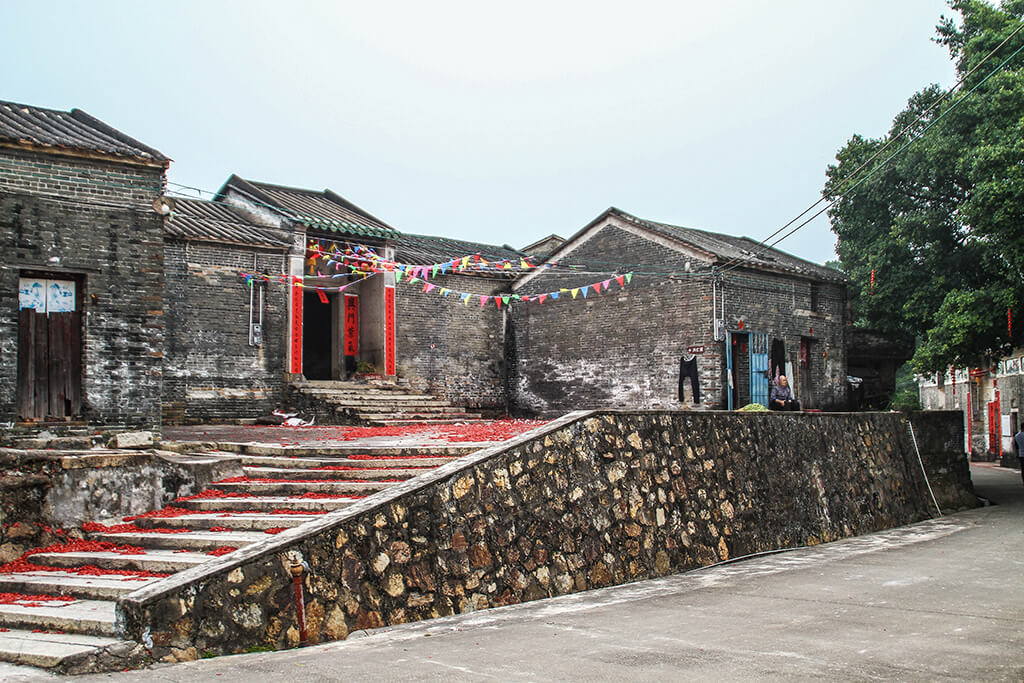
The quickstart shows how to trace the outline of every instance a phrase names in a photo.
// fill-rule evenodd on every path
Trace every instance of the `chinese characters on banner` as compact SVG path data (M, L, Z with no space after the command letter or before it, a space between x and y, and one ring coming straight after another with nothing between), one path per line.
M303 306L303 288L298 286L292 286L291 350L289 372L299 374L302 372L302 336Z
M345 295L344 300L344 354L348 356L354 356L358 355L359 349L359 300L358 296L352 295Z
M395 287L385 287L385 374L391 376L396 375L395 340Z

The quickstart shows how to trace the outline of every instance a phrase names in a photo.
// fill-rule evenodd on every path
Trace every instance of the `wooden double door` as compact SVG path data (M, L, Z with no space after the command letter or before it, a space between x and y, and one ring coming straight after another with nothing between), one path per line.
M18 356L18 416L24 420L66 420L81 414L82 356L82 327L79 283L75 280L57 279L42 277L20 277L19 283Z

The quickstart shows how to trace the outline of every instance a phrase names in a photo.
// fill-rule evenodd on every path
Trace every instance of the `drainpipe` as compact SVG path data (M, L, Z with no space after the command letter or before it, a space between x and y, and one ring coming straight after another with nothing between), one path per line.
M301 554L297 552L293 552L289 554L290 566L289 568L292 578L295 604L296 608L297 620L300 636L299 647L304 647L308 645L308 636L305 621L302 579L304 567Z

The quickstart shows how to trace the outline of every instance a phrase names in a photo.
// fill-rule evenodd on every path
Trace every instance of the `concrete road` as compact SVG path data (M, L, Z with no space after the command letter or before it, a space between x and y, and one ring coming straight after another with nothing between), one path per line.
M189 681L436 680L465 681L488 680L819 680L1024 680L1024 491L1018 471L983 465L972 467L978 493L1000 504L885 532L640 583L356 635L345 641L285 652L242 655L110 675L74 679L78 681Z

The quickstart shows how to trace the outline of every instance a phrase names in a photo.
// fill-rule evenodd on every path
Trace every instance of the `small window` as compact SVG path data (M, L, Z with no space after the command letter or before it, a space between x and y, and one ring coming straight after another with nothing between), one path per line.
M820 299L820 291L818 283L810 283L810 309L813 313L819 311Z

